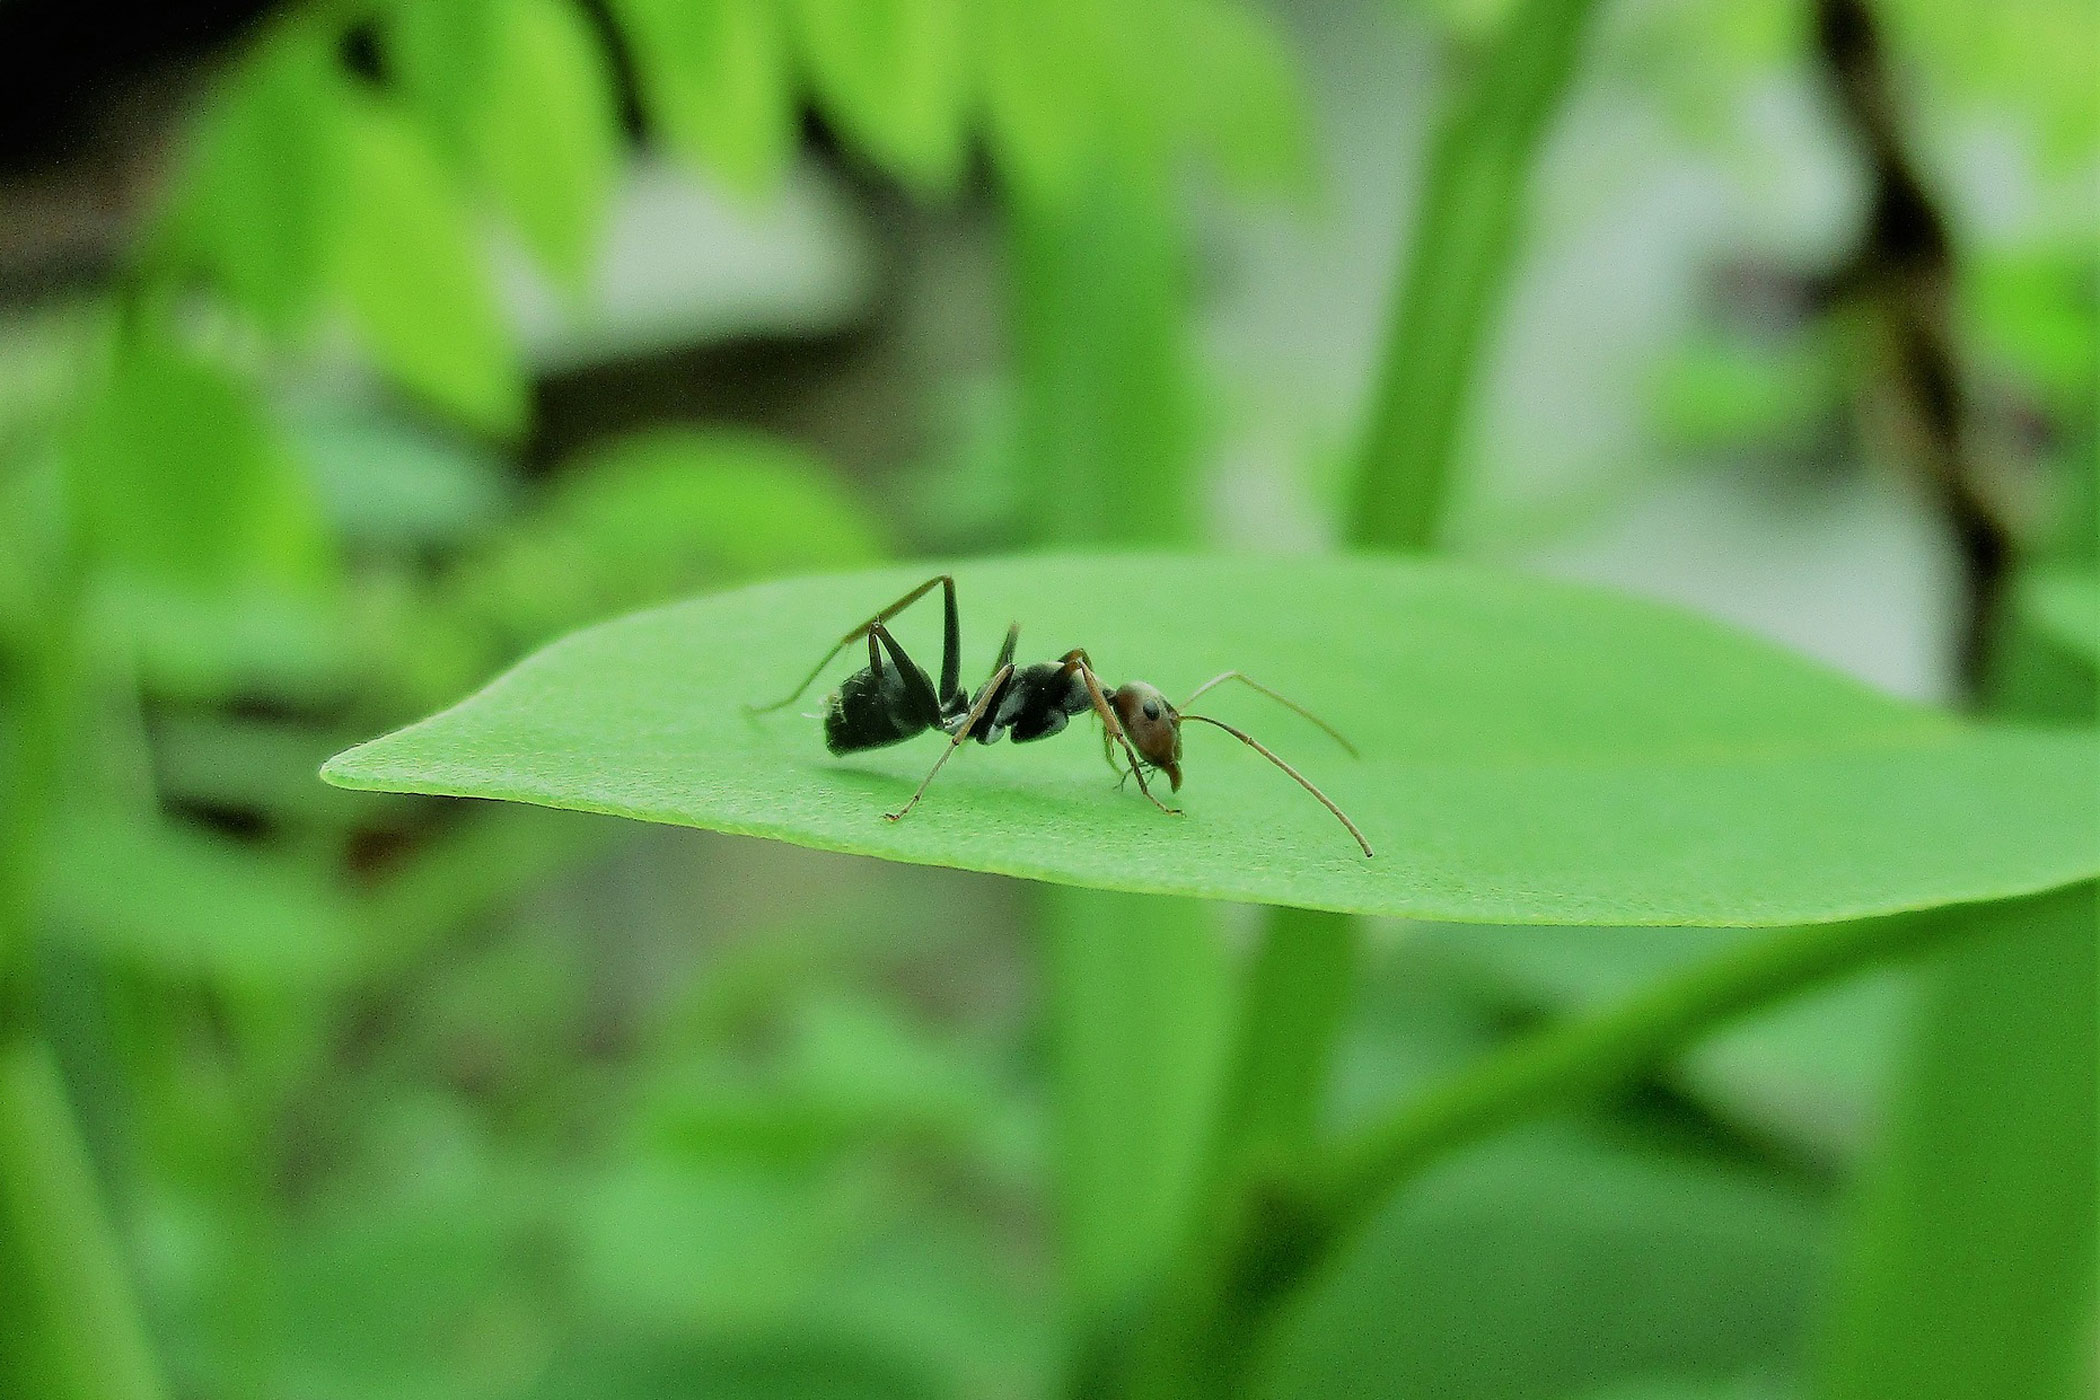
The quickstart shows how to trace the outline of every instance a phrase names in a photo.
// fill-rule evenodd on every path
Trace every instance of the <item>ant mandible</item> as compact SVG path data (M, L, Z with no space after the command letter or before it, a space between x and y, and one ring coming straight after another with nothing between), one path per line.
M1192 720L1222 729L1269 759L1322 803L1348 830L1368 858L1373 851L1356 824L1312 782L1249 734L1219 719L1187 712L1187 705L1224 681L1239 680L1307 718L1355 756L1356 750L1342 735L1303 707L1237 671L1227 671L1200 685L1180 707L1169 704L1159 689L1138 680L1107 691L1083 649L1072 649L1057 661L1016 666L1013 661L1020 624L1011 625L989 679L967 698L959 685L961 640L953 576L943 574L927 580L841 638L787 697L768 705L744 707L754 715L783 708L799 698L843 649L865 638L869 665L850 676L828 699L823 716L827 749L838 755L889 746L938 728L950 741L906 805L884 816L894 822L909 814L952 753L971 737L988 746L1005 733L1017 744L1061 733L1070 718L1092 710L1101 721L1104 756L1123 781L1135 776L1141 793L1165 814L1181 815L1153 794L1145 774L1164 771L1174 792L1181 784L1181 724ZM944 591L944 635L939 689L890 634L887 623L938 586ZM1130 767L1117 762L1119 748Z

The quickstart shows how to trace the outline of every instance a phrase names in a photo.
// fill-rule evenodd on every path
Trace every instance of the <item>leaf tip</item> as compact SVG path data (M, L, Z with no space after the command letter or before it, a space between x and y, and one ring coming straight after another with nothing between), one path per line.
M352 790L370 790L375 786L369 775L358 761L359 756L370 744L360 744L328 758L317 771L319 779L330 786Z

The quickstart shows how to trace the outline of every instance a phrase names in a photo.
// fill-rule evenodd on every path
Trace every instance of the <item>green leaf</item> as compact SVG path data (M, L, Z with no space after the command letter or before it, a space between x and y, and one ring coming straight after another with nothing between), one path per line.
M521 430L527 411L522 366L500 314L471 223L453 184L422 134L395 112L369 101L355 106L345 124L347 152L344 215L338 233L335 275L356 327L381 365L401 386L469 427L501 437Z
M783 19L773 0L614 0L613 8L631 36L644 104L673 149L748 197L769 196L789 164L797 134L797 115Z
M921 189L935 191L951 188L960 172L964 151L967 82L964 7L960 0L794 0L793 9L802 51L820 100L846 133L880 164Z
M196 588L263 583L297 585L317 583L327 572L328 552L315 500L263 413L257 391L212 362L147 331L122 343L106 384L83 404L68 441L66 457L77 524L104 567L123 577Z
M1171 27L1163 53L1179 57L1168 75L1176 85L1180 121L1189 143L1212 152L1222 172L1244 188L1282 187L1303 190L1311 184L1310 144L1290 54L1265 14L1229 0L1183 0L1164 9Z
M2022 581L2018 602L2024 616L2053 641L2095 666L2100 666L2100 571L2068 569L2034 575Z
M385 57L389 74L450 166L460 174L472 169L475 128L499 61L507 0L394 0L387 12Z
M302 26L289 26L263 41L242 64L199 121L165 229L176 257L202 265L229 297L251 309L264 324L279 333L291 330L310 308L325 273L329 231L339 216L342 96L325 43Z
M1047 5L1030 0L986 0L979 15L988 140L999 166L1026 206L1051 209L1069 200L1081 186L1088 171L1115 156L1127 164L1139 150L1149 154L1154 137L1135 123L1114 121L1117 80L1111 69L1111 40L1117 20L1099 0Z
M486 175L536 257L571 293L581 293L617 170L621 136L614 123L612 86L595 37L571 0L513 0L503 7L490 91L476 130Z
M1991 906L1974 912L1975 933L1939 960L1908 1079L1898 1098L1884 1157L1866 1179L1834 1320L1822 1393L1834 1400L2064 1400L2093 1394L2092 1310L2095 1280L2096 1099L2100 1099L2100 1067L2096 1067L2096 888L2089 884L2019 906Z
M1446 1163L1393 1203L1282 1319L1254 1395L1271 1400L1367 1394L1445 1400L1522 1400L1543 1395L1579 1395L1611 1381L1654 1375L1732 1375L1751 1369L1789 1369L1801 1349L1815 1275L1824 1255L1824 1211L1796 1188L1740 1165L1658 1147L1635 1148L1559 1127L1521 1133Z
M793 447L751 435L662 429L615 441L587 455L534 515L513 527L499 548L467 572L463 586L510 634L531 645L588 621L636 607L666 601L704 582L742 579L777 571L868 562L882 554L879 532L865 510L839 486L823 462Z
M1306 173L1306 141L1293 78L1283 45L1258 8L1223 0L1070 0L1050 6L1025 0L990 0L974 12L988 141L997 164L1024 206L1040 211L1064 205L1107 171L1159 188L1171 187L1175 159L1197 150L1213 157L1226 174L1247 185L1297 181Z
M1251 726L1352 812L1380 854L1368 861L1321 807L1256 755L1205 729L1188 734L1186 817L1168 818L1113 785L1090 733L1029 749L972 750L948 765L910 821L884 822L934 761L935 743L828 759L807 712L821 700L752 718L742 705L779 699L831 641L933 571L927 566L769 584L627 618L564 639L453 710L334 758L323 773L343 786L514 799L786 839L811 846L1107 888L1468 921L1725 925L1800 924L2010 896L2090 877L2100 865L2100 816L2091 800L2100 749L2083 733L1975 727L1899 702L1719 626L1605 593L1451 567L1365 559L1269 560L1133 555L988 560L956 571L970 627L965 671L982 674L1003 621L1024 622L1022 659L1086 645L1111 682L1143 676L1177 694L1234 665L1288 691L1354 738L1364 758L1353 763L1302 721L1235 686L1204 706ZM899 624L904 644L934 662L937 608L925 607Z
M167 823L99 814L69 816L51 838L43 885L43 916L63 935L158 974L265 986L312 985L348 968L357 948L356 925L345 901L333 894L321 877L280 861L267 861L220 838Z

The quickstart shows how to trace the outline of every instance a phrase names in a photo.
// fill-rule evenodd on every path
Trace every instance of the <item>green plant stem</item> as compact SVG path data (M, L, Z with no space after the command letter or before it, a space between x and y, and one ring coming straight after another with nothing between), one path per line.
M1440 127L1405 284L1396 297L1394 317L1357 467L1346 541L1357 550L1422 551L1434 546L1444 512L1456 419L1472 382L1471 365L1493 295L1504 277L1518 212L1517 193L1530 153L1574 62L1574 33L1588 4L1552 0L1515 17L1493 63L1457 98ZM1213 1191L1232 1193L1248 1166L1272 1171L1307 1143L1358 960L1356 929L1347 916L1280 908L1270 912L1242 995L1242 1023L1211 1170Z
M1184 542L1194 534L1197 500L1193 479L1195 436L1192 380L1186 341L1189 314L1183 238L1166 195L1155 184L1109 161L1062 207L1017 207L1012 226L1014 343L1020 372L1020 439L1025 478L1023 527L1035 543L1088 544Z
M1147 1309L1147 1333L1133 1350L1127 1394L1152 1398L1231 1395L1243 1389L1264 1328L1319 1265L1339 1251L1407 1178L1475 1141L1636 1077L1733 1019L1882 961L1915 954L1974 928L1973 905L1872 920L1789 929L1722 955L1605 1010L1544 1029L1337 1143L1294 1180L1248 1174L1240 1191L1209 1217Z
M1258 1247L1259 1205L1275 1187L1300 1173L1315 1142L1336 1041L1349 1009L1360 952L1359 922L1347 916L1280 907L1270 910L1240 993L1236 1028L1202 1179L1168 1277L1144 1313L1145 1331L1124 1341L1122 1385L1127 1396L1158 1398L1212 1394L1229 1380L1248 1331L1249 1311L1219 1288L1236 1247Z
M23 1392L68 1400L156 1400L163 1392L135 1305L118 1243L102 1212L91 1167L48 1044L20 1032L0 1043L0 1260L4 1260L7 1329L14 1334L0 1349L6 1372L25 1385Z
M1096 1332L1171 1257L1200 1182L1229 1028L1230 968L1212 909L1198 902L1058 888L1039 899L1049 984L1055 1156L1067 1303ZM1186 343L1188 312L1183 235L1162 185L1109 159L1061 206L1016 200L1012 224L1013 320L1020 377L1024 531L1036 543L1082 544L1187 542L1195 530L1193 399ZM1085 1394L1093 1384L1083 1374L1074 1389Z
M1447 111L1434 137L1405 276L1396 288L1390 326L1357 466L1346 535L1358 545L1425 551L1436 544L1445 517L1454 457L1477 375L1480 351L1506 292L1534 159L1574 73L1595 0L1527 0L1507 23L1478 75Z
M1313 1141L1335 1042L1344 1023L1359 957L1357 924L1346 916L1281 907L1270 911L1242 993L1237 1036L1221 1106L1209 1171L1211 1190L1235 1191L1247 1177L1292 1171Z
M1570 1101L1624 1082L1734 1019L1875 963L1917 953L1973 926L1966 906L1878 919L1789 929L1716 957L1608 1009L1549 1027L1489 1058L1482 1064L1336 1144L1307 1183L1306 1203L1329 1240L1345 1234L1370 1215L1409 1176L1452 1151Z
M1978 455L1955 317L1963 271L1949 219L1914 153L1877 8L1865 0L1812 0L1811 9L1819 66L1840 112L1861 150L1871 191L1858 243L1832 284L1858 304L1871 330L1859 364L1859 397L1896 416L1900 427L1890 438L1942 515L1961 564L1964 595L1956 648L1957 678L1966 700L1975 701L1994 655L2020 544L2002 486L1990 479L1988 454Z
M36 1021L30 964L53 808L76 777L67 759L79 752L85 704L78 582L59 515L49 499L6 477L20 464L0 460L0 502L16 507L1 545L29 558L36 606L0 620L0 1391L65 1400L157 1400L163 1392L116 1234L102 1211L98 1184L50 1044ZM23 499L42 504L42 510L20 510Z
M1850 1198L1821 1331L1815 1393L1827 1400L2071 1400L2094 1395L2092 1309L2096 1256L2096 1095L2100 1084L2100 1046L2096 1046L2096 885L2090 881L2032 899L1972 907L1964 912L1978 931L1921 968L1921 998L1874 1152L1863 1164Z
M1451 464L1487 330L1507 283L1533 157L1572 77L1593 0L1531 0L1510 21L1482 72L1452 104L1437 132L1406 277L1399 290L1358 462L1345 536L1358 549L1420 551L1437 544L1450 495ZM1251 1317L1229 1299L1201 1295L1220 1278L1213 1265L1235 1226L1292 1232L1281 1220L1250 1226L1271 1184L1304 1167L1360 959L1358 927L1346 916L1278 908L1269 915L1243 990L1237 1043L1184 1274L1165 1291L1178 1300L1158 1322L1164 1334L1134 1389L1168 1393L1231 1381ZM1296 1242L1241 1238L1237 1248L1297 1248Z

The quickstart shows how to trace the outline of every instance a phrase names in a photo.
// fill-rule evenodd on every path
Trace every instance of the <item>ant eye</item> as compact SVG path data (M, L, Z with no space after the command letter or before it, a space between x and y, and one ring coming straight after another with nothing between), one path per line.
M1157 721L1160 717L1160 709L1158 703L1154 701L1147 701L1142 708L1146 719Z

